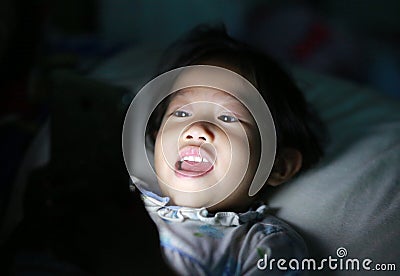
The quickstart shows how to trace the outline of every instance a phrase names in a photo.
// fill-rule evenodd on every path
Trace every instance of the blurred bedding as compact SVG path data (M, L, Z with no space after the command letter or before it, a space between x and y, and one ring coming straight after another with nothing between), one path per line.
M374 91L350 83L300 70L294 70L294 75L309 101L315 106L328 128L330 140L326 148L326 154L321 163L316 167L293 181L276 189L267 200L272 208L279 208L277 215L295 225L304 236L309 246L310 252L313 256L325 258L329 255L336 257L336 250L341 247L346 248L348 257L363 259L370 258L375 263L395 263L400 255L400 242L398 235L400 228L400 169L400 103L384 98Z

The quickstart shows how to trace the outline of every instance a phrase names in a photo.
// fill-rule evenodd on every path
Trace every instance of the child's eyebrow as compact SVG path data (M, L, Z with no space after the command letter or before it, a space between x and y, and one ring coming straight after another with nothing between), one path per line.
M232 109L243 110L248 111L244 104L239 100L235 97L234 96L227 93L224 103L224 106L229 109L229 107L232 107Z
M186 103L190 103L189 99L187 95L185 95L187 90L180 90L172 94L172 97L170 102L173 102L177 97L179 100L183 100Z
M188 98L188 97L185 96L184 91L178 91L173 94L171 99L169 105L174 104L176 104L176 100L177 100L181 103L185 104L189 104L190 102Z

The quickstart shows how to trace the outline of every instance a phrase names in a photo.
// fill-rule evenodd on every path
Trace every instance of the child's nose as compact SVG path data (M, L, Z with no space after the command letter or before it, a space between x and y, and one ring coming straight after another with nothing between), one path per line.
M211 142L213 141L214 137L211 124L207 122L196 122L190 126L184 131L183 136L184 140L190 141Z

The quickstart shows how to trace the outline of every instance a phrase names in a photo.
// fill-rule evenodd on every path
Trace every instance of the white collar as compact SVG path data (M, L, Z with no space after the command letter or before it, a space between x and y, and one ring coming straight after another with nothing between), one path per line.
M250 210L244 213L226 212L218 212L215 214L210 214L208 210L205 207L201 208L195 208L179 206L173 206L167 205L170 200L168 197L162 197L149 191L142 190L142 198L148 211L156 213L163 219L170 221L181 222L185 220L190 220L201 221L211 225L232 226L237 226L252 221L259 220L265 217L268 208L265 204L260 206L255 210Z

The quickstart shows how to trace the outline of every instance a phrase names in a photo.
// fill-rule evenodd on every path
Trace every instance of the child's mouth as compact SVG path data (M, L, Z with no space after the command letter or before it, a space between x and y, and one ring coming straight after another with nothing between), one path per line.
M180 158L175 164L175 171L178 176L189 177L198 177L203 176L213 170L214 166L214 161L209 155L204 152L198 147L188 146L190 147L186 147L180 151Z

